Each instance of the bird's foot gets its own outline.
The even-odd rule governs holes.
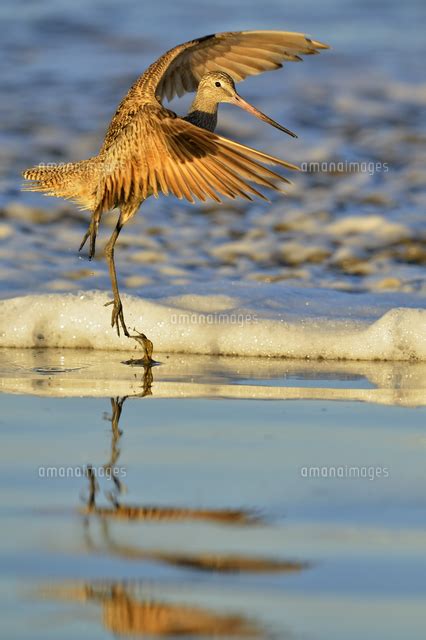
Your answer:
[[[95,253],[96,243],[96,239],[99,226],[100,219],[98,215],[93,214],[87,231],[84,236],[79,248],[79,252],[82,250],[87,240],[90,238],[89,259],[90,261],[94,257]]]
[[[139,359],[138,363],[144,366],[156,364],[152,357],[153,351],[153,345],[152,341],[148,339],[146,335],[136,330],[135,335],[130,335],[125,322],[122,303],[119,296],[112,301],[106,303],[104,306],[113,305],[111,320],[111,326],[116,328],[119,338],[121,329],[126,337],[134,339],[143,349],[144,353],[143,358]]]
[[[120,297],[118,296],[114,298],[114,300],[106,303],[105,306],[113,305],[111,320],[111,326],[116,328],[117,334],[120,338],[120,328],[122,329],[125,336],[130,337],[127,327],[125,323],[122,303]]]
[[[138,342],[144,351],[144,355],[142,359],[138,360],[138,364],[142,364],[144,366],[151,366],[157,364],[152,357],[153,349],[153,345],[152,341],[148,339],[146,335],[135,330],[137,334],[129,336]]]

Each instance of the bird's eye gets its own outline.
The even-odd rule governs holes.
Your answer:
[[[221,87],[221,83],[218,81],[216,81],[215,84],[216,87]]]

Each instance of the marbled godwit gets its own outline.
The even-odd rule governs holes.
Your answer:
[[[217,121],[218,103],[225,102],[235,104],[290,135],[295,135],[269,118],[237,95],[234,83],[248,76],[280,68],[283,61],[301,61],[300,55],[315,54],[328,47],[299,33],[276,31],[244,31],[213,34],[177,46],[163,55],[139,77],[120,104],[111,122],[99,154],[87,160],[54,167],[39,166],[25,171],[23,176],[32,182],[25,186],[26,190],[41,191],[48,195],[72,199],[82,208],[92,211],[90,226],[81,243],[80,250],[90,236],[90,258],[94,256],[96,237],[102,214],[117,206],[120,210],[118,222],[105,249],[114,297],[111,323],[120,336],[120,326],[126,336],[140,339],[144,347],[146,361],[151,362],[152,342],[144,335],[130,336],[124,318],[114,260],[114,246],[124,224],[131,219],[148,196],[171,193],[192,203],[195,199],[221,201],[220,197],[252,199],[252,195],[268,200],[252,183],[280,191],[276,183],[290,181],[263,165],[275,165],[295,170],[295,165],[214,134]],[[197,93],[187,117],[181,118],[163,106],[161,101],[165,96],[168,100],[196,89]]]

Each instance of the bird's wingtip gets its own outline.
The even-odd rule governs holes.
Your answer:
[[[332,47],[331,46],[325,43],[323,43],[319,41],[311,40],[313,39],[306,37],[307,41],[317,49],[324,50],[330,49]]]

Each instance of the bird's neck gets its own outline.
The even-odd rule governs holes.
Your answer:
[[[209,100],[204,96],[197,93],[193,102],[185,119],[186,120],[199,127],[213,132],[217,125],[218,102]]]

